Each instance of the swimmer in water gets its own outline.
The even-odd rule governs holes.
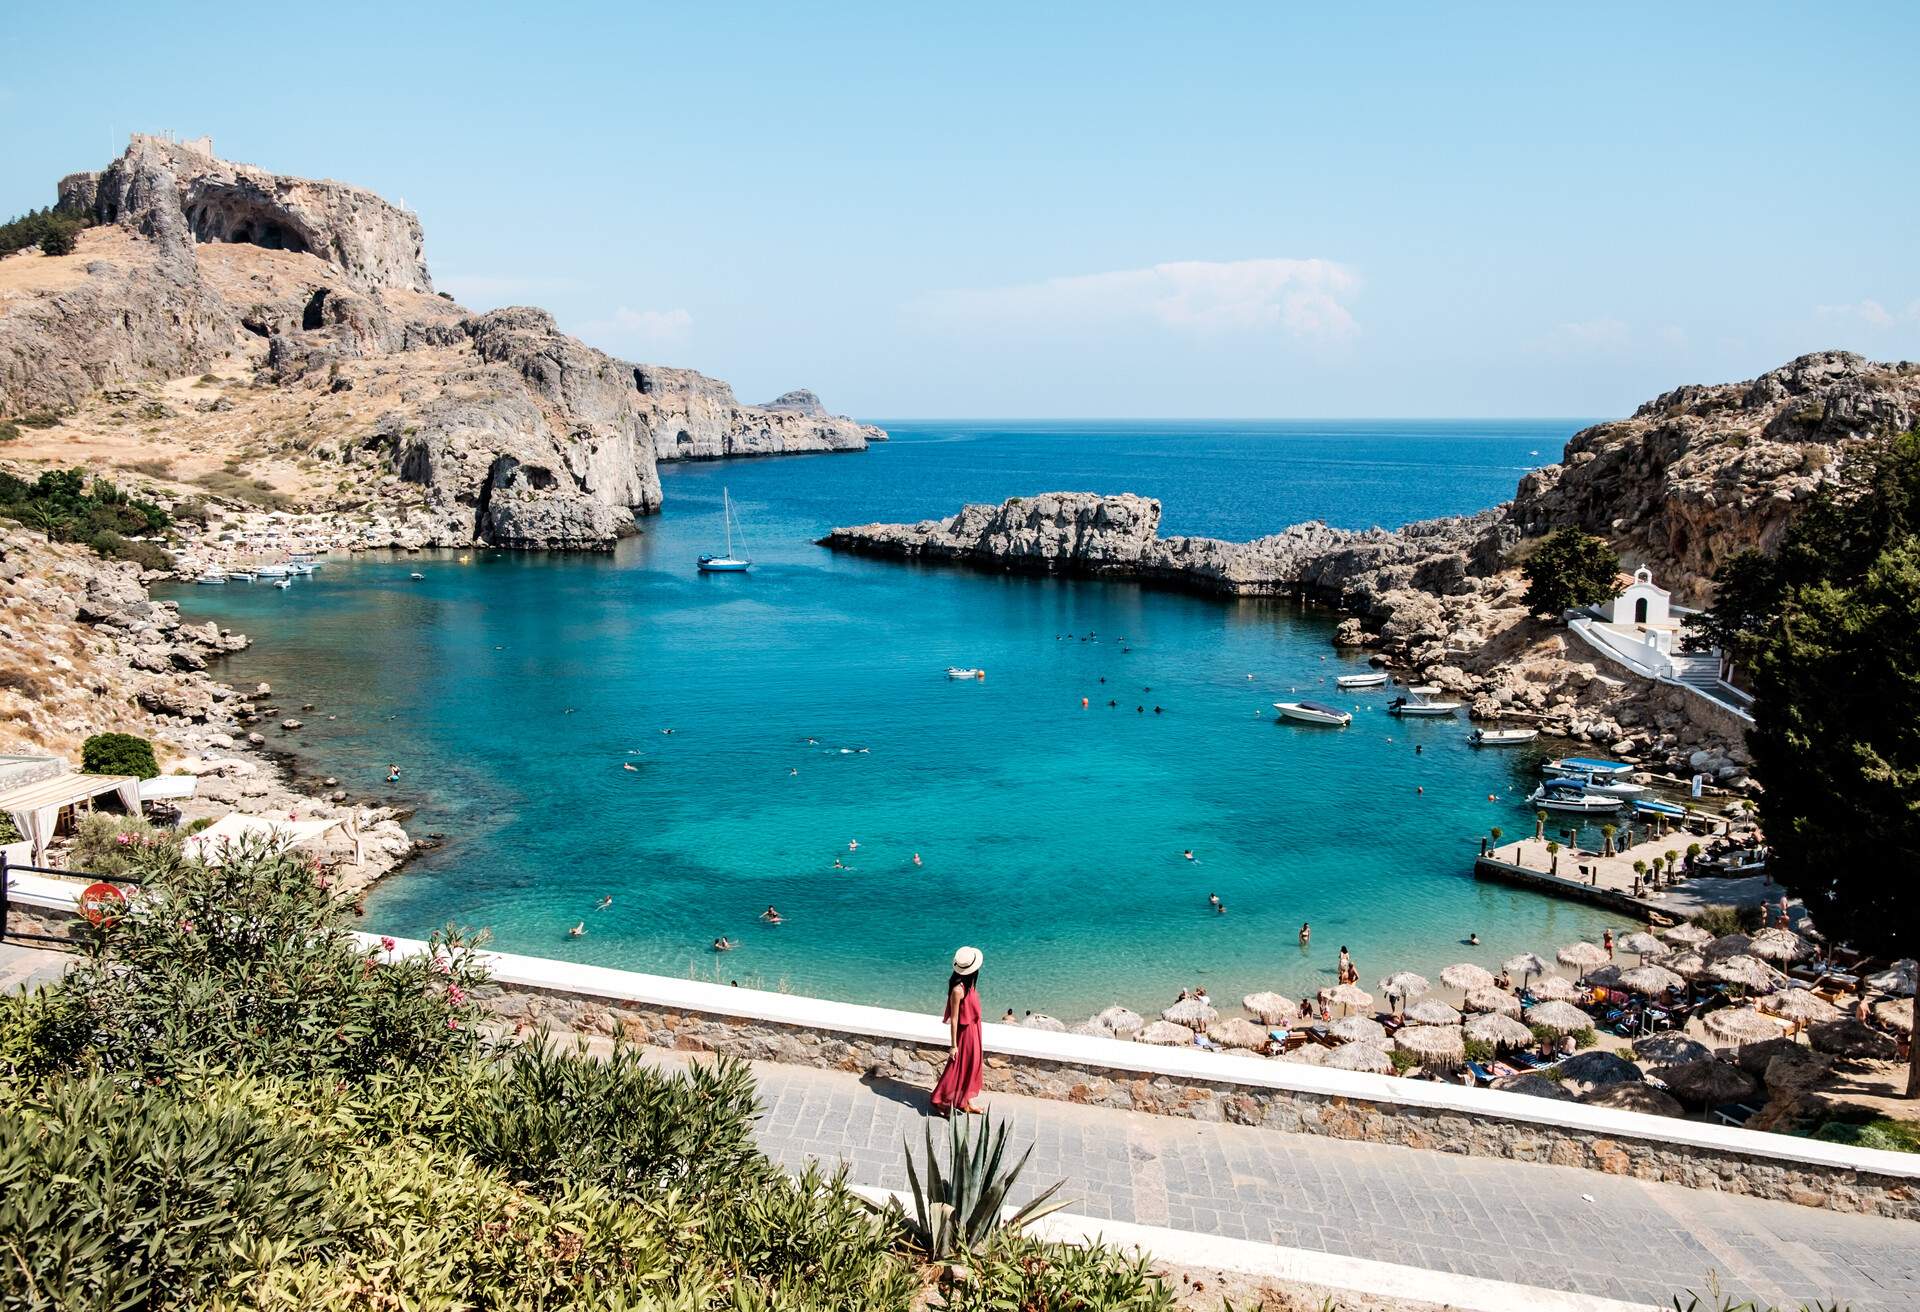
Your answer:
[[[390,784],[398,782],[401,776],[400,769],[397,764],[390,764],[389,770],[385,780]]]
[[[808,737],[805,742],[809,745],[818,745],[818,739],[813,737]]]
[[[1302,946],[1307,946],[1310,942],[1311,934],[1310,925],[1307,923],[1303,923],[1298,936],[1299,941]]]
[[[1217,912],[1224,911],[1224,904],[1216,893],[1210,893],[1208,900],[1210,907]]]
[[[1476,946],[1480,945],[1480,941],[1477,932],[1470,932],[1468,940],[1468,945],[1472,946]]]
[[[674,733],[674,729],[670,728],[663,728],[660,732],[664,735],[670,735]]]
[[[843,870],[848,868],[840,858],[836,858],[833,862],[833,868]]]
[[[1185,849],[1182,854],[1184,859],[1191,862],[1196,860],[1192,849]]]
[[[922,860],[921,855],[916,851],[912,856],[912,864],[917,867],[922,866]]]
[[[614,900],[612,895],[605,895],[597,902],[595,910],[605,910],[610,908]]]
[[[790,777],[797,776],[798,773],[797,768],[790,768],[789,773]]]
[[[850,839],[848,845],[849,852],[857,851],[859,847],[858,841]]]
[[[783,917],[771,903],[762,914],[760,918],[767,923],[776,925],[782,923]]]
[[[714,952],[723,952],[732,950],[735,946],[730,940],[723,936],[714,940],[712,947]]]
[[[637,772],[637,766],[629,762],[627,763],[623,763],[623,770],[631,772]]]
[[[580,921],[568,931],[570,937],[580,937],[585,935],[586,929],[583,921]]]

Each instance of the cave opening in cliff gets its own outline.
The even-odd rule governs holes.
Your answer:
[[[248,244],[270,249],[304,253],[309,250],[308,242],[296,226],[288,222],[284,212],[259,198],[229,193],[222,193],[202,197],[186,207],[185,213],[195,240],[206,243]]]

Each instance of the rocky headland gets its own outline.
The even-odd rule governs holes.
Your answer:
[[[661,505],[660,461],[861,449],[885,432],[827,412],[811,392],[791,391],[765,407],[741,403],[727,384],[688,369],[622,361],[562,333],[546,311],[518,306],[475,315],[434,290],[416,217],[365,189],[286,176],[216,158],[209,143],[140,136],[108,168],[60,180],[60,208],[92,219],[71,255],[48,257],[30,249],[0,261],[0,416],[30,421],[0,457],[136,474],[159,491],[317,511],[358,511],[394,523],[396,545],[604,550]]]
[[[836,528],[821,543],[831,549],[888,558],[945,561],[976,568],[1139,580],[1232,597],[1291,597],[1348,611],[1335,643],[1376,649],[1411,682],[1434,684],[1469,702],[1474,717],[1534,724],[1546,731],[1742,786],[1747,760],[1740,721],[1684,689],[1635,677],[1571,638],[1565,628],[1528,615],[1518,563],[1539,536],[1568,524],[1610,539],[1630,566],[1648,564],[1681,602],[1710,602],[1712,571],[1738,549],[1772,547],[1801,505],[1867,440],[1920,423],[1920,364],[1874,364],[1847,352],[1809,354],[1748,383],[1680,388],[1640,407],[1631,418],[1588,428],[1570,438],[1561,462],[1525,474],[1513,501],[1475,515],[1417,522],[1395,530],[1345,530],[1310,521],[1249,542],[1159,535],[1160,504],[1139,496],[1056,492],[967,507],[947,519]]]

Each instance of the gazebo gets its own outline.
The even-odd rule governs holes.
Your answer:
[[[82,774],[74,773],[22,784],[0,794],[0,811],[9,814],[16,829],[31,846],[30,864],[42,866],[63,810],[70,807],[88,805],[97,797],[115,793],[129,814],[138,815],[140,811],[140,780],[133,776]]]

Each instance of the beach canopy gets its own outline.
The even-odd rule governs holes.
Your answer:
[[[1162,1019],[1194,1030],[1205,1031],[1219,1016],[1218,1011],[1208,1003],[1193,997],[1178,1001],[1161,1012]]]
[[[1436,1026],[1410,1025],[1402,1028],[1393,1037],[1397,1048],[1417,1058],[1422,1064],[1444,1069],[1456,1066],[1464,1059],[1464,1043],[1461,1029],[1454,1026]]]
[[[1029,1013],[1019,1022],[1022,1028],[1051,1032],[1065,1032],[1067,1028],[1064,1023],[1052,1016],[1039,1013]]]
[[[1518,1017],[1523,1009],[1518,997],[1501,990],[1489,987],[1475,989],[1467,993],[1465,1000],[1465,1009],[1470,1012],[1495,1013]]]
[[[1632,1044],[1633,1053],[1643,1061],[1658,1065],[1675,1065],[1712,1056],[1712,1050],[1702,1043],[1678,1031],[1668,1031],[1639,1039]]]
[[[277,853],[311,841],[345,822],[338,818],[298,819],[251,815],[234,812],[223,817],[207,828],[185,838],[182,849],[186,856],[216,867],[227,857],[255,843],[262,843]]]
[[[1536,1072],[1529,1071],[1496,1079],[1491,1086],[1494,1090],[1564,1101],[1574,1101],[1574,1095],[1554,1080]]]
[[[1781,978],[1780,974],[1756,958],[1744,955],[1737,955],[1709,961],[1706,974],[1712,979],[1749,988],[1764,989],[1773,987]]]
[[[1599,1049],[1592,1049],[1566,1057],[1556,1068],[1556,1075],[1577,1096],[1606,1085],[1641,1081],[1644,1074],[1638,1065],[1613,1053]]]
[[[1552,1001],[1567,1002],[1577,997],[1585,996],[1585,991],[1580,989],[1571,982],[1560,976],[1550,975],[1544,977],[1530,987],[1530,991],[1536,1000],[1542,1002]]]
[[[1751,1007],[1716,1010],[1707,1014],[1703,1023],[1710,1036],[1724,1042],[1740,1045],[1782,1037],[1784,1032],[1776,1020]]]
[[[1561,947],[1556,954],[1556,958],[1560,964],[1572,967],[1585,969],[1599,966],[1609,961],[1610,957],[1606,950],[1590,942],[1580,941]]]
[[[1687,950],[1662,959],[1659,965],[1688,979],[1699,979],[1706,978],[1710,964],[1699,951]]]
[[[1383,1049],[1367,1043],[1350,1043],[1328,1053],[1318,1064],[1329,1068],[1383,1074],[1391,1073],[1393,1069],[1391,1059]]]
[[[1231,1018],[1216,1023],[1209,1028],[1208,1033],[1210,1038],[1229,1047],[1256,1050],[1264,1049],[1269,1040],[1265,1027],[1243,1018]]]
[[[23,784],[0,793],[0,812],[9,815],[18,834],[30,844],[31,856],[30,864],[43,865],[62,809],[83,803],[107,793],[115,793],[129,815],[140,814],[140,780],[132,776],[86,774],[68,774]]]
[[[1664,1116],[1681,1116],[1685,1112],[1682,1104],[1670,1095],[1643,1082],[1619,1082],[1598,1087],[1578,1098],[1582,1104]]]
[[[1770,961],[1790,962],[1814,955],[1814,947],[1799,935],[1788,929],[1776,927],[1762,930],[1753,936],[1748,946],[1748,954]]]
[[[1426,998],[1406,1009],[1405,1016],[1408,1021],[1421,1025],[1460,1025],[1462,1013],[1438,999]]]
[[[1384,1048],[1388,1042],[1386,1030],[1380,1023],[1369,1017],[1361,1016],[1349,1016],[1333,1022],[1329,1029],[1329,1034],[1345,1043],[1365,1043]]]
[[[1118,1005],[1105,1009],[1092,1019],[1091,1024],[1097,1029],[1115,1038],[1128,1039],[1138,1034],[1145,1024],[1143,1018],[1132,1010]]]
[[[1540,975],[1546,974],[1549,968],[1546,962],[1532,952],[1522,952],[1504,962],[1502,968],[1510,974],[1517,974],[1525,976]]]
[[[1643,963],[1643,964],[1620,973],[1618,984],[1631,992],[1650,995],[1664,992],[1671,988],[1682,987],[1686,982],[1682,976],[1660,965]]]
[[[1458,963],[1447,967],[1440,972],[1440,980],[1448,987],[1465,992],[1477,989],[1492,987],[1495,981],[1494,975],[1481,966],[1471,963]]]
[[[1530,1026],[1542,1027],[1557,1033],[1570,1033],[1593,1028],[1595,1024],[1594,1019],[1583,1011],[1567,1002],[1549,1001],[1538,1003],[1525,1014],[1524,1019]]]
[[[1583,973],[1581,981],[1590,985],[1611,987],[1617,984],[1623,972],[1621,967],[1616,963],[1610,961],[1601,964]]]
[[[1889,969],[1868,978],[1869,986],[1891,996],[1900,997],[1913,997],[1916,993],[1916,984],[1920,982],[1920,965],[1914,958],[1896,960]]]
[[[1283,1053],[1280,1060],[1301,1064],[1322,1066],[1335,1050],[1315,1044],[1308,1044]]]
[[[1713,939],[1702,948],[1703,955],[1710,960],[1714,960],[1737,955],[1747,955],[1752,940],[1749,936],[1738,933],[1732,933]]]
[[[1841,1011],[1808,989],[1800,988],[1787,988],[1771,996],[1761,1004],[1765,1009],[1788,1020],[1798,1022],[1830,1021],[1840,1017]]]
[[[1275,992],[1263,991],[1243,996],[1243,1007],[1262,1021],[1270,1025],[1283,1023],[1292,1019],[1297,1013],[1296,1005],[1292,999]]]
[[[1714,936],[1709,932],[1689,922],[1684,922],[1661,931],[1659,936],[1669,943],[1685,947],[1696,947],[1711,941]]]
[[[1162,1046],[1190,1046],[1195,1038],[1194,1031],[1171,1021],[1161,1020],[1148,1024],[1135,1035],[1135,1041]]]
[[[1646,931],[1634,931],[1620,940],[1618,945],[1622,950],[1631,951],[1643,959],[1650,956],[1662,956],[1673,950],[1670,946]]]
[[[1485,1013],[1469,1018],[1464,1027],[1465,1037],[1470,1040],[1489,1043],[1499,1047],[1525,1046],[1533,1041],[1532,1031],[1515,1017],[1494,1013]]]
[[[1427,993],[1431,988],[1429,981],[1424,977],[1410,971],[1399,971],[1381,980],[1380,985],[1381,992],[1389,998],[1401,999]]]
[[[1706,1106],[1712,1106],[1741,1100],[1755,1095],[1759,1088],[1757,1082],[1738,1067],[1712,1059],[1703,1059],[1659,1069],[1655,1074],[1672,1094],[1683,1101]]]
[[[1346,1008],[1363,1008],[1372,1005],[1373,997],[1354,984],[1344,984],[1335,987],[1328,992],[1329,1003]]]

